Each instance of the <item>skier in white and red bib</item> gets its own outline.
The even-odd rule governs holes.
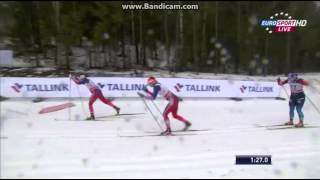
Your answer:
[[[149,79],[148,77],[147,84],[152,87],[153,87],[153,92],[148,91],[148,89],[144,88],[144,90],[147,94],[146,97],[143,93],[138,93],[139,96],[143,98],[154,100],[156,99],[158,94],[162,95],[165,99],[169,101],[169,103],[165,109],[163,113],[163,117],[166,125],[166,131],[163,132],[162,135],[171,135],[171,133],[172,133],[168,116],[170,112],[174,118],[184,123],[185,123],[185,128],[182,130],[186,131],[191,125],[191,123],[181,116],[177,114],[178,110],[179,100],[179,98],[166,87],[159,83],[154,77],[150,77]]]
[[[285,125],[294,125],[293,121],[295,108],[296,109],[299,117],[299,123],[294,126],[297,127],[304,127],[304,123],[303,122],[304,118],[304,114],[302,110],[303,106],[305,102],[305,96],[306,98],[303,88],[303,86],[308,86],[309,84],[308,82],[300,78],[298,78],[298,74],[296,73],[289,73],[288,75],[288,79],[283,81],[282,82],[280,78],[277,79],[278,84],[281,86],[288,83],[290,85],[291,93],[289,104],[289,114],[290,118],[289,122],[285,123]]]
[[[120,108],[116,106],[108,99],[104,97],[102,92],[100,88],[92,81],[89,79],[84,75],[76,76],[70,75],[70,77],[76,84],[81,85],[85,85],[89,90],[92,94],[89,101],[89,106],[90,114],[91,116],[86,119],[89,120],[94,120],[95,118],[93,104],[97,99],[99,99],[104,103],[112,107],[116,110],[118,116],[120,109]]]

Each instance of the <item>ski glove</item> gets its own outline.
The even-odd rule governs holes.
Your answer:
[[[141,89],[145,92],[148,92],[148,90],[146,86],[145,86]]]

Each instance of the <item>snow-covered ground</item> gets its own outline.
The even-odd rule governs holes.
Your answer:
[[[183,132],[190,135],[164,137],[158,136],[136,137],[132,138],[123,136],[137,136],[147,134],[155,134],[149,131],[160,132],[159,128],[140,99],[117,99],[113,102],[122,108],[122,113],[146,113],[142,114],[113,117],[114,111],[97,100],[95,106],[96,116],[108,116],[95,121],[82,121],[88,115],[87,102],[71,101],[77,105],[73,108],[47,114],[38,114],[41,108],[68,102],[68,100],[51,100],[33,104],[30,100],[12,100],[0,102],[1,116],[1,178],[170,178],[320,178],[320,128],[289,129],[271,130],[265,127],[257,127],[257,125],[271,125],[285,123],[288,119],[288,101],[252,99],[241,101],[237,101],[210,99],[187,99],[180,104],[180,114],[189,119],[193,124],[192,129],[205,129],[210,131]],[[272,155],[272,165],[235,165],[235,155]],[[320,74],[310,74],[303,77],[311,81],[312,87],[306,87],[306,94],[320,108]],[[305,123],[314,126],[320,126],[320,115],[307,99],[305,106]],[[184,127],[179,121],[171,120],[172,127],[177,130]],[[155,102],[160,109],[165,109],[166,101],[160,100]],[[231,76],[238,79],[245,78],[240,76]],[[287,96],[282,90],[282,98]],[[275,79],[275,77],[266,77],[266,79]],[[153,108],[154,114],[157,109]]]

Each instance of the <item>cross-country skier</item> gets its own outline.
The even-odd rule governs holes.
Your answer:
[[[297,127],[304,127],[303,121],[304,119],[304,114],[302,111],[303,106],[305,101],[305,94],[303,88],[303,86],[308,86],[309,84],[308,82],[300,78],[298,78],[298,74],[296,73],[289,73],[288,75],[288,79],[283,81],[282,82],[280,78],[277,79],[278,84],[281,86],[287,83],[290,85],[291,93],[289,104],[289,111],[290,121],[284,124],[287,125],[293,125],[294,113],[294,112],[296,108],[299,118],[300,122],[294,126]]]
[[[152,87],[153,87],[153,92],[150,92],[147,88],[142,89],[147,93],[146,96],[138,91],[138,95],[143,98],[154,100],[156,99],[158,94],[162,95],[165,99],[169,101],[169,103],[165,109],[163,113],[163,117],[165,122],[166,127],[166,131],[165,131],[160,134],[165,135],[170,135],[172,134],[168,115],[170,114],[168,113],[172,113],[173,117],[178,120],[184,123],[185,123],[185,128],[182,130],[186,131],[191,125],[191,123],[181,116],[177,114],[178,110],[179,98],[174,94],[167,88],[158,82],[155,77],[151,77],[147,79],[147,84]]]
[[[92,81],[85,76],[86,75],[74,76],[70,74],[70,78],[77,84],[80,85],[84,85],[88,88],[91,93],[91,96],[89,102],[89,106],[90,114],[91,116],[86,119],[89,120],[94,120],[95,118],[93,106],[93,104],[98,98],[104,103],[112,107],[116,110],[118,116],[119,115],[120,109],[120,108],[114,105],[111,101],[104,97],[102,92],[100,88]]]

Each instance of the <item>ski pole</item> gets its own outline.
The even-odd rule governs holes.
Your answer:
[[[284,89],[284,91],[289,99],[290,99],[290,97],[284,86],[280,86]]]
[[[281,91],[283,88],[285,92],[287,90],[284,89],[283,85],[281,89],[280,87],[279,93],[277,97],[274,98],[277,100],[287,100],[285,98],[281,97],[280,98],[281,92]],[[287,92],[286,92],[287,96],[288,96]]]
[[[151,110],[147,104],[144,98],[141,98],[144,104],[147,108],[148,110],[151,114],[153,118],[156,122],[161,130],[164,131],[163,129],[157,120],[157,119],[154,114],[153,114]]]
[[[71,79],[69,75],[69,103],[71,103]],[[70,121],[71,119],[71,110],[72,109],[68,108],[69,118]]]
[[[311,90],[316,91],[319,95],[320,93],[320,91],[315,87],[311,85],[307,86],[310,87]]]
[[[312,105],[317,111],[320,115],[320,110],[318,108],[308,96],[306,96],[309,101]]]
[[[162,113],[158,106],[156,105],[154,101],[151,101],[152,103],[160,114],[162,114]]]
[[[162,114],[161,110],[159,108],[155,103],[153,100],[152,103],[159,113]],[[148,84],[147,86],[149,86]]]
[[[78,86],[75,87],[77,87],[77,91],[79,96],[82,108],[83,113],[86,117],[87,115],[85,112],[84,103],[83,105],[82,95],[81,94]]]

